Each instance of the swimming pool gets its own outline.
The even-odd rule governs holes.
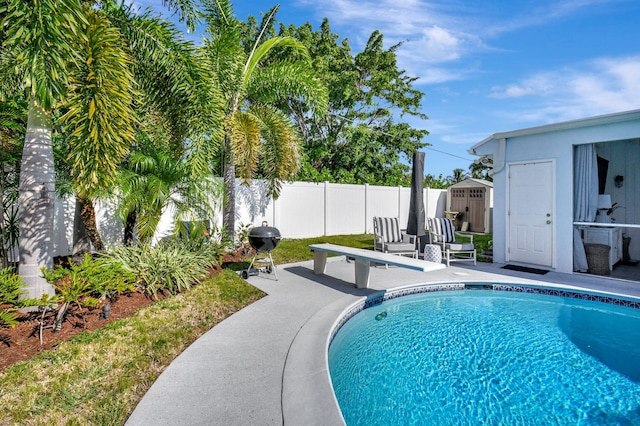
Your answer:
[[[329,349],[329,369],[334,391],[347,425],[509,424],[640,424],[640,309],[583,299],[595,298],[567,293],[570,297],[525,293],[522,287],[517,291],[469,290],[463,285],[456,291],[439,291],[394,298],[383,302],[367,301],[368,309],[356,308],[339,323]],[[637,302],[624,304],[638,308]]]

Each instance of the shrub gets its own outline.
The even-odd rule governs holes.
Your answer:
[[[22,281],[22,278],[14,273],[12,268],[5,268],[0,271],[0,325],[9,326],[14,326],[17,322],[17,316],[15,312],[20,304],[20,296],[25,285]]]
[[[54,300],[59,304],[54,324],[54,330],[60,330],[63,321],[69,307],[73,305],[80,307],[86,306],[91,307],[98,307],[103,299],[107,298],[111,299],[122,293],[135,290],[134,282],[135,277],[116,262],[109,262],[104,258],[93,259],[90,255],[86,254],[82,263],[78,265],[70,261],[70,267],[59,266],[50,271],[43,270],[43,277],[54,286],[56,293]]]
[[[212,253],[203,245],[198,248],[190,247],[179,240],[174,239],[160,243],[155,248],[146,243],[128,247],[119,247],[113,250],[107,257],[108,261],[120,263],[124,269],[137,277],[137,285],[140,290],[156,298],[158,293],[166,291],[173,295],[184,290],[208,275],[208,267],[212,264]]]

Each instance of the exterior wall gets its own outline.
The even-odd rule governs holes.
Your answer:
[[[584,120],[579,127],[536,132],[536,128],[499,134],[474,148],[476,155],[493,155],[495,171],[493,176],[494,190],[493,217],[493,248],[494,262],[505,263],[507,258],[507,191],[508,187],[507,172],[509,164],[546,160],[555,160],[555,189],[554,240],[553,247],[555,269],[560,272],[573,273],[573,146],[586,143],[609,142],[640,138],[640,120],[634,119],[627,121],[618,121],[595,126]],[[500,136],[505,136],[504,164],[500,164]],[[629,175],[629,185],[637,176],[637,171],[626,170],[625,181]],[[630,223],[637,223],[637,218],[626,217]],[[637,165],[629,161],[629,167],[637,167]]]
[[[507,173],[509,164],[548,160],[555,160],[555,168],[554,172],[556,180],[554,205],[555,211],[553,218],[554,227],[553,262],[557,271],[572,273],[573,267],[573,144],[566,134],[554,134],[534,135],[513,139],[508,139],[506,143],[505,162],[505,167],[493,175],[494,188],[493,225],[494,234],[493,247],[494,262],[506,263],[507,259],[508,236],[507,231],[507,200],[508,178]]]

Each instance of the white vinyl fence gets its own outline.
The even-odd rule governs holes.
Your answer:
[[[409,212],[410,187],[385,187],[381,186],[294,182],[284,184],[279,198],[274,200],[267,196],[265,182],[256,180],[249,186],[241,185],[237,180],[236,213],[236,227],[247,226],[259,226],[264,221],[278,229],[284,238],[303,238],[331,235],[373,233],[373,216],[398,217],[402,226],[406,227]],[[55,256],[66,256],[71,254],[74,210],[74,198],[57,201],[54,249]],[[108,246],[119,245],[122,239],[123,228],[114,215],[115,205],[108,203],[96,203],[96,216],[101,236]],[[446,190],[424,189],[424,197],[426,217],[443,216],[446,202]],[[154,240],[158,240],[172,233],[175,222],[172,212],[166,211],[162,218]],[[222,223],[222,213],[211,219],[213,226],[220,230]]]

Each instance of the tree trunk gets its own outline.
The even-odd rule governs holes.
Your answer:
[[[223,202],[223,225],[227,236],[233,241],[235,233],[235,167],[233,153],[230,146],[230,142],[227,136],[225,136],[225,150],[224,173],[224,185],[225,191]]]
[[[1,212],[2,216],[0,218],[0,234],[1,238],[0,240],[2,259],[2,269],[7,268],[9,265],[8,255],[10,248],[9,249],[8,239],[5,233],[5,217],[7,216],[6,209],[10,206],[6,206],[5,201],[5,172],[4,165],[2,165],[3,169],[0,172],[0,204],[2,208]]]
[[[73,238],[73,242],[72,257],[75,263],[82,263],[85,254],[91,252],[91,242],[87,233],[86,227],[84,225],[81,214],[83,205],[78,197],[76,197],[75,204]]]
[[[95,214],[95,209],[92,200],[80,197],[76,198],[82,205],[80,215],[87,234],[96,251],[104,251],[105,247],[101,239],[97,226]]]
[[[60,331],[62,328],[62,324],[67,311],[69,306],[69,302],[63,302],[59,307],[54,322],[53,331],[56,332]]]
[[[125,220],[124,237],[123,242],[125,246],[132,246],[134,241],[134,236],[135,228],[137,220],[137,211],[134,210],[128,214]]]
[[[50,117],[48,113],[32,99],[30,103],[20,174],[18,209],[19,247],[20,256],[19,273],[27,287],[25,297],[39,298],[44,294],[55,295],[54,289],[43,277],[40,268],[44,267],[50,269],[53,265],[53,226],[55,202],[55,180]]]

